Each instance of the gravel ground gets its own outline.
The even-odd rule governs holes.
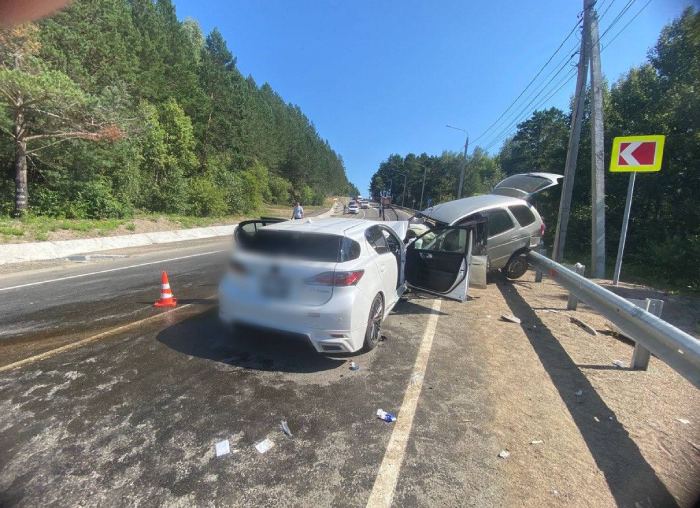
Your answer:
[[[633,347],[629,341],[612,333],[606,320],[581,303],[576,311],[566,311],[567,292],[550,280],[534,284],[534,273],[530,272],[522,279],[513,283],[497,278],[496,283],[506,305],[500,310],[490,298],[484,312],[491,315],[493,328],[486,349],[485,359],[497,373],[490,386],[492,397],[499,400],[494,417],[495,425],[509,445],[513,459],[509,464],[511,497],[514,501],[528,496],[528,505],[539,503],[550,504],[557,498],[564,504],[600,506],[604,505],[633,506],[696,506],[700,489],[700,392],[663,362],[652,356],[648,371],[631,371],[612,364],[618,359],[628,366]],[[666,299],[665,318],[687,330],[698,314],[688,314],[688,310],[698,309],[698,299],[693,297],[665,297],[646,288],[623,285],[620,291],[636,298],[654,296]],[[521,326],[499,321],[499,310],[518,316],[522,321]],[[572,315],[594,327],[598,334],[593,336],[571,321]],[[511,347],[503,348],[502,341],[508,341]],[[559,404],[562,412],[552,411]]]

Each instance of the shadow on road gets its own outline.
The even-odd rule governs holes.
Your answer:
[[[604,475],[618,506],[634,506],[639,503],[644,506],[677,506],[676,501],[645,459],[637,445],[594,388],[560,343],[513,286],[502,278],[496,283],[513,314],[521,318],[523,324],[522,328],[569,411],[598,467]],[[583,390],[585,400],[581,404],[575,395],[577,390]],[[596,423],[592,417],[597,415],[601,421]]]
[[[234,332],[226,330],[219,322],[216,312],[212,310],[174,324],[157,334],[157,340],[170,348],[183,354],[232,365],[251,370],[307,373],[333,369],[345,363],[345,359],[327,357],[316,352],[311,345],[302,338],[292,335],[249,327],[238,326]]]
[[[391,313],[393,315],[416,315],[431,314],[436,313],[428,306],[415,303],[413,301],[432,301],[433,298],[426,298],[416,297],[418,298],[401,299],[394,308]],[[448,315],[448,314],[439,310],[438,315]]]

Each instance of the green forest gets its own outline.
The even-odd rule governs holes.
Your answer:
[[[215,30],[205,36],[194,19],[178,20],[171,0],[76,0],[64,11],[40,22],[0,30],[0,215],[81,218],[129,217],[135,210],[207,216],[247,213],[260,208],[263,203],[287,204],[299,199],[304,204],[322,204],[326,196],[358,192],[347,180],[343,160],[319,134],[298,106],[286,102],[267,82],[259,86],[251,76],[244,76],[220,32]]]
[[[700,13],[689,7],[680,18],[664,28],[645,63],[632,69],[606,89],[604,96],[605,121],[606,169],[609,163],[612,140],[617,136],[644,134],[666,134],[663,168],[659,173],[639,175],[636,181],[623,273],[643,275],[684,287],[700,288],[700,210],[697,203],[700,191]],[[467,158],[464,196],[488,192],[503,176],[532,171],[543,171],[563,174],[572,112],[551,108],[532,113],[503,144],[499,152],[492,157],[478,146]],[[459,172],[464,158],[454,153],[444,153],[438,156],[408,154],[407,156],[391,155],[380,166],[371,181],[371,194],[391,188],[394,202],[400,205],[403,199],[403,173],[407,174],[405,205],[419,209],[424,173],[426,183],[422,206],[426,208],[428,197],[434,203],[455,199]],[[581,138],[565,258],[587,263],[590,256],[591,198],[591,152],[589,112],[587,104]],[[608,265],[612,265],[616,254],[629,176],[606,172],[606,246]],[[548,227],[546,242],[551,247],[556,224],[560,192],[558,188],[534,200]]]

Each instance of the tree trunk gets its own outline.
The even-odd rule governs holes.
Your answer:
[[[18,217],[26,213],[28,202],[27,169],[27,149],[25,137],[24,120],[24,115],[20,107],[18,109],[15,115],[15,181],[16,185],[15,198],[15,208],[14,215]]]

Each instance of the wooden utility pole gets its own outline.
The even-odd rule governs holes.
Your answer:
[[[585,5],[584,12],[581,43],[579,55],[577,79],[573,107],[564,176],[552,257],[554,261],[561,262],[563,257],[575,176],[584,108],[590,49],[589,27],[592,9]],[[592,4],[591,0],[587,0],[584,4]]]
[[[590,28],[591,52],[591,64],[590,68],[592,104],[591,111],[591,151],[592,163],[591,170],[592,230],[591,253],[592,276],[598,278],[605,278],[605,190],[604,177],[605,173],[604,152],[603,107],[603,90],[598,23],[598,17],[596,12],[592,9]]]
[[[605,277],[605,240],[604,147],[602,95],[603,91],[598,24],[598,18],[594,8],[595,0],[584,0],[582,38],[579,59],[576,92],[572,114],[571,126],[557,226],[552,256],[555,261],[562,262],[570,211],[585,98],[586,81],[590,63],[592,107],[591,116],[592,162],[591,166],[592,198],[592,276],[597,277]]]

